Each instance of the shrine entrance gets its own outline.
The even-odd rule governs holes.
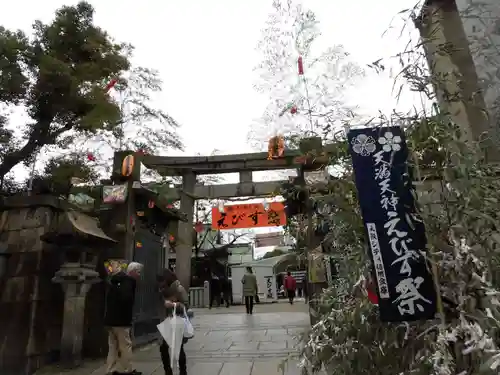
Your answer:
[[[268,171],[290,169],[298,169],[303,179],[303,170],[312,171],[325,168],[329,161],[328,155],[335,149],[333,144],[322,145],[321,138],[308,138],[301,142],[300,149],[284,150],[281,143],[277,142],[280,151],[272,154],[270,140],[270,152],[265,152],[244,154],[186,157],[154,156],[131,152],[115,152],[114,171],[128,177],[129,192],[127,216],[132,217],[136,212],[132,190],[144,188],[140,182],[140,173],[141,165],[154,170],[163,176],[175,176],[182,177],[182,185],[173,188],[163,187],[158,191],[160,200],[168,202],[180,201],[180,211],[188,220],[178,222],[176,254],[176,272],[181,282],[188,289],[190,285],[192,252],[193,248],[193,222],[196,199],[220,199],[241,197],[256,198],[278,195],[287,181],[254,182],[252,173],[258,171]],[[266,208],[263,203],[231,205],[224,207],[214,207],[212,225],[216,230],[286,225],[286,209],[282,203],[273,202]],[[239,172],[239,182],[235,184],[209,185],[196,184],[196,175],[219,174]],[[128,224],[125,246],[125,253],[132,259],[134,252],[134,227]],[[314,241],[314,232],[311,225],[309,225],[307,248],[312,249],[318,245]]]

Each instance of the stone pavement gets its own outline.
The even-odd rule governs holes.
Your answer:
[[[196,336],[185,345],[188,362],[188,375],[300,375],[300,370],[297,366],[297,359],[293,358],[298,349],[297,336],[302,334],[310,324],[306,306],[302,300],[291,306],[285,303],[266,305],[257,305],[253,315],[249,316],[244,313],[244,308],[240,306],[233,306],[228,309],[224,307],[208,310],[200,309],[196,311],[193,322]],[[163,369],[161,365],[158,344],[155,343],[137,350],[134,355],[136,369],[146,375],[164,375]],[[49,375],[104,375],[103,361],[86,363],[83,367],[70,372],[46,371],[40,372]],[[280,363],[287,359],[285,369],[279,369]]]

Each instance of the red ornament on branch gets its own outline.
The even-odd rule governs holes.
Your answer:
[[[303,60],[302,56],[299,56],[298,59],[298,74],[300,75],[304,75]]]
[[[95,156],[91,153],[87,153],[87,160],[90,161],[94,161],[96,160]]]
[[[296,114],[297,112],[297,108],[294,106],[292,106],[290,110],[291,115],[292,114]]]
[[[112,79],[106,86],[104,90],[106,94],[108,91],[109,93],[109,90],[115,86],[117,82],[117,79]]]
[[[367,292],[367,296],[369,300],[372,304],[378,305],[378,298],[373,281],[369,280],[368,279],[365,283],[365,287]]]

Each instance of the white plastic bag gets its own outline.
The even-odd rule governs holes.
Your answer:
[[[178,363],[179,358],[180,354],[180,351],[186,329],[186,318],[178,316],[174,313],[172,317],[167,317],[164,321],[157,325],[157,327],[161,335],[168,345],[169,346],[170,364],[172,369],[178,367],[173,365]],[[175,312],[175,303],[173,311]]]
[[[187,339],[192,339],[194,336],[194,329],[192,324],[188,316],[186,309],[184,307],[184,312],[185,328],[183,337]]]

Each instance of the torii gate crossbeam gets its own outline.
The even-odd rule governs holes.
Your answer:
[[[269,160],[267,152],[241,154],[187,157],[168,157],[144,155],[141,159],[142,164],[148,168],[153,169],[165,176],[182,176],[183,181],[181,189],[175,189],[171,192],[180,199],[181,205],[180,209],[189,218],[187,222],[180,222],[178,230],[179,243],[176,256],[178,275],[181,282],[185,287],[189,288],[190,280],[192,248],[193,247],[192,222],[194,215],[195,199],[212,198],[227,198],[241,196],[263,196],[273,194],[282,182],[254,183],[252,177],[252,172],[261,171],[300,168],[304,163],[298,158],[305,154],[299,149],[285,150],[285,155],[279,158]],[[230,173],[240,173],[240,184],[219,185],[196,187],[196,175]],[[328,154],[335,149],[334,143],[321,146],[322,151]]]

